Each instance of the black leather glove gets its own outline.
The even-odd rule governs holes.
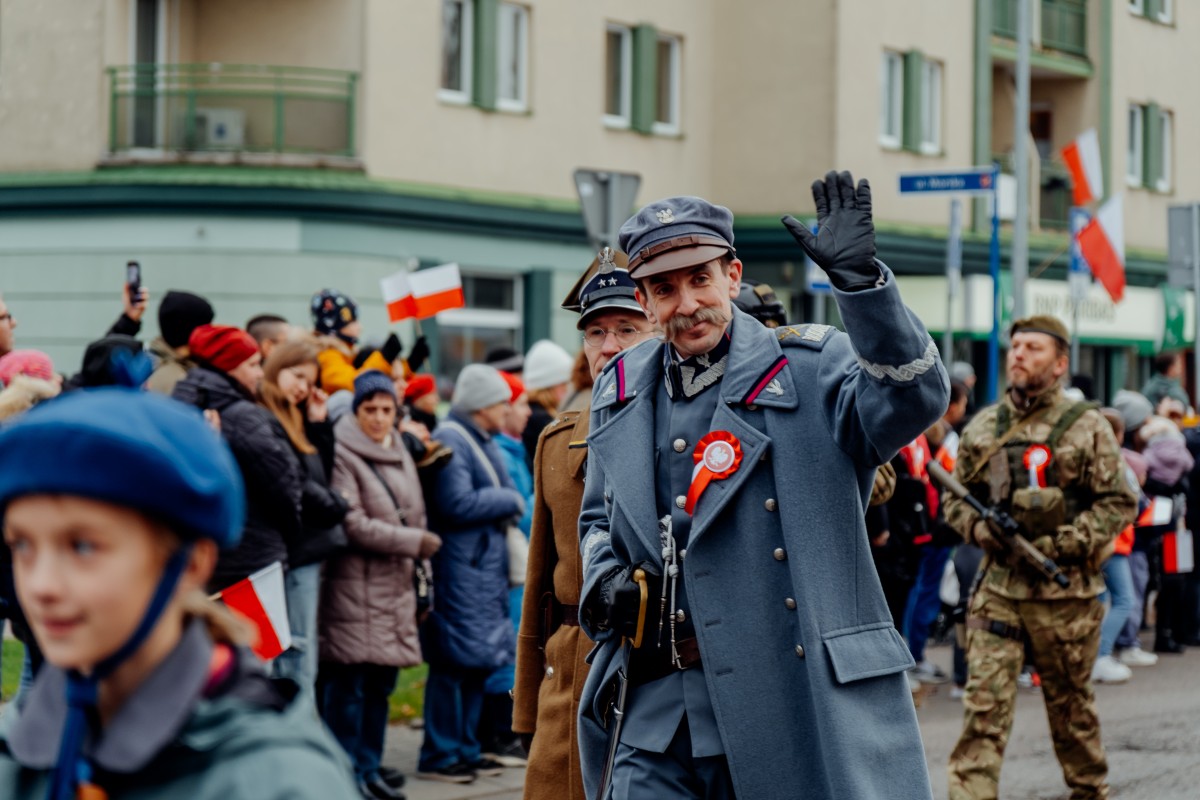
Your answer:
[[[422,334],[415,342],[407,358],[407,362],[409,369],[413,372],[417,372],[424,363],[430,354],[430,349],[428,345],[426,337]]]
[[[827,273],[833,286],[842,291],[855,291],[875,287],[883,275],[874,260],[876,254],[870,190],[867,179],[860,180],[856,191],[851,173],[830,171],[823,181],[814,181],[812,191],[817,212],[818,232],[814,235],[803,223],[789,215],[782,217],[783,224],[813,261]]]
[[[401,343],[398,337],[395,333],[390,333],[379,352],[390,365],[400,355],[401,349]]]
[[[641,606],[641,589],[639,584],[633,580],[633,573],[640,568],[645,571],[649,582],[657,581],[658,577],[651,574],[649,564],[643,563],[623,568],[614,568],[601,579],[596,596],[589,610],[593,625],[600,630],[613,630],[617,635],[636,639],[638,618]],[[657,589],[649,592],[658,598]]]

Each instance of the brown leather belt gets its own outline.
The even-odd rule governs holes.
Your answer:
[[[994,620],[976,617],[968,617],[966,624],[967,628],[986,631],[998,636],[1023,642],[1024,636],[1022,628]]]
[[[676,646],[679,656],[679,665],[674,664],[669,643],[665,643],[660,647],[647,643],[642,648],[632,651],[629,672],[629,681],[631,685],[645,684],[665,677],[675,672],[696,667],[701,664],[701,657],[696,638],[688,638],[677,641]]]

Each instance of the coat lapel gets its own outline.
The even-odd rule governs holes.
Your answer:
[[[620,475],[620,485],[628,489],[607,499],[620,511],[651,552],[658,553],[661,547],[658,536],[655,496],[654,383],[661,373],[656,367],[661,356],[661,347],[639,346],[630,351],[621,360],[625,364],[606,367],[601,380],[598,399],[594,401],[594,409],[611,408],[609,419],[589,433],[587,455],[597,463],[606,475]],[[618,367],[621,368],[624,395],[627,399],[622,408],[612,408],[619,401],[616,389],[606,394],[607,387],[616,386]]]

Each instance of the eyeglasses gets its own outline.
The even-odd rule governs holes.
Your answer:
[[[624,325],[616,329],[606,329],[598,327],[590,327],[586,329],[583,336],[584,342],[587,346],[595,348],[602,347],[608,335],[613,335],[619,345],[625,347],[634,343],[644,332],[632,325]]]

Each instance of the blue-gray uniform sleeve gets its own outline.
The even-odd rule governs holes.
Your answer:
[[[618,559],[612,547],[610,511],[604,495],[606,479],[597,459],[589,458],[585,475],[585,482],[579,521],[581,559],[583,582],[580,597],[580,626],[588,637],[597,642],[603,641],[612,636],[611,632],[598,632],[592,627],[583,610],[598,589],[600,578],[616,567],[628,566]],[[601,425],[598,411],[592,410],[591,430],[595,430]]]
[[[945,413],[949,397],[949,380],[936,346],[921,321],[903,303],[892,271],[878,261],[883,276],[879,286],[853,292],[833,291],[848,336],[836,336],[822,349],[819,377],[826,419],[839,446],[856,460],[875,466],[886,462]]]

